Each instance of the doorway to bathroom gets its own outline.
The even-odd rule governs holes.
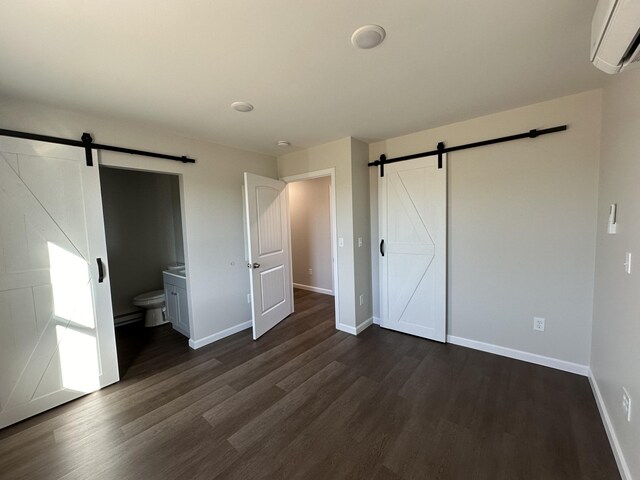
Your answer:
[[[176,175],[100,166],[100,177],[113,311],[120,372],[121,378],[133,360],[145,349],[153,348],[159,337],[167,335],[179,335],[187,346],[189,334],[188,309],[182,216],[180,175]]]

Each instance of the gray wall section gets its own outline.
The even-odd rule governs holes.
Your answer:
[[[603,93],[602,143],[600,170],[597,242],[591,370],[598,386],[632,477],[640,478],[640,274],[640,94],[640,70],[621,73],[611,78]],[[616,235],[607,234],[609,206],[612,202],[618,205]],[[628,423],[621,408],[623,387],[627,389],[632,399],[632,420]],[[633,254],[631,275],[625,273],[623,265],[626,251]]]
[[[330,177],[323,177],[315,179],[289,183],[289,197],[291,228],[292,266],[294,283],[326,290],[333,291],[332,272],[330,194]],[[312,274],[308,273],[311,268]]]
[[[601,101],[601,91],[597,90],[562,98],[376,143],[370,144],[370,160],[377,159],[382,152],[391,158],[433,149],[440,140],[450,146],[568,123],[569,130],[532,140],[524,140],[451,153],[448,162],[448,333],[455,336],[585,365],[589,364],[591,336]],[[374,233],[371,242],[377,245],[377,175],[370,171]],[[374,306],[378,309],[378,251],[373,248]],[[546,318],[546,332],[533,331],[533,316]]]
[[[368,321],[372,320],[373,313],[372,296],[371,246],[370,239],[371,226],[368,158],[369,154],[369,145],[352,137],[351,142],[351,166],[352,170],[353,202],[354,265],[356,304],[356,324],[359,326]],[[362,245],[359,244],[359,239],[362,239]],[[362,295],[362,304],[359,302]]]
[[[171,199],[173,215],[174,236],[175,240],[176,262],[184,264],[185,262],[184,247],[183,224],[181,204],[181,191],[180,186],[181,178],[178,176],[173,176],[170,181],[171,191]]]
[[[108,252],[111,287],[114,316],[126,314],[139,309],[131,304],[133,298],[138,294],[163,288],[162,270],[184,258],[181,223],[178,176],[100,167],[100,171],[104,218]]]

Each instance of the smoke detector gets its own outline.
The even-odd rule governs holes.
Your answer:
[[[351,38],[351,42],[356,48],[363,49],[371,49],[381,44],[385,38],[386,34],[385,30],[381,26],[375,25],[366,25],[356,29]]]
[[[282,147],[286,147],[290,146],[290,142],[285,140],[281,140],[277,142],[277,146]]]

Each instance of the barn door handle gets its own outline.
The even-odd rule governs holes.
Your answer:
[[[98,283],[103,283],[104,279],[104,267],[101,258],[97,258],[96,263],[97,261],[98,273]]]
[[[381,256],[383,256],[385,255],[384,246],[384,239],[382,239],[380,243],[380,252]]]

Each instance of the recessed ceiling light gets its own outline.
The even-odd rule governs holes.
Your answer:
[[[231,104],[231,108],[239,112],[246,113],[252,111],[254,108],[254,106],[247,102],[240,101],[238,102],[234,102]]]
[[[377,25],[366,25],[357,29],[353,34],[351,38],[351,42],[356,48],[365,49],[370,49],[375,47],[382,43],[385,38],[386,34],[385,30],[381,27]]]
[[[291,145],[289,141],[283,140],[281,140],[277,142],[277,146],[282,147],[287,147]]]

